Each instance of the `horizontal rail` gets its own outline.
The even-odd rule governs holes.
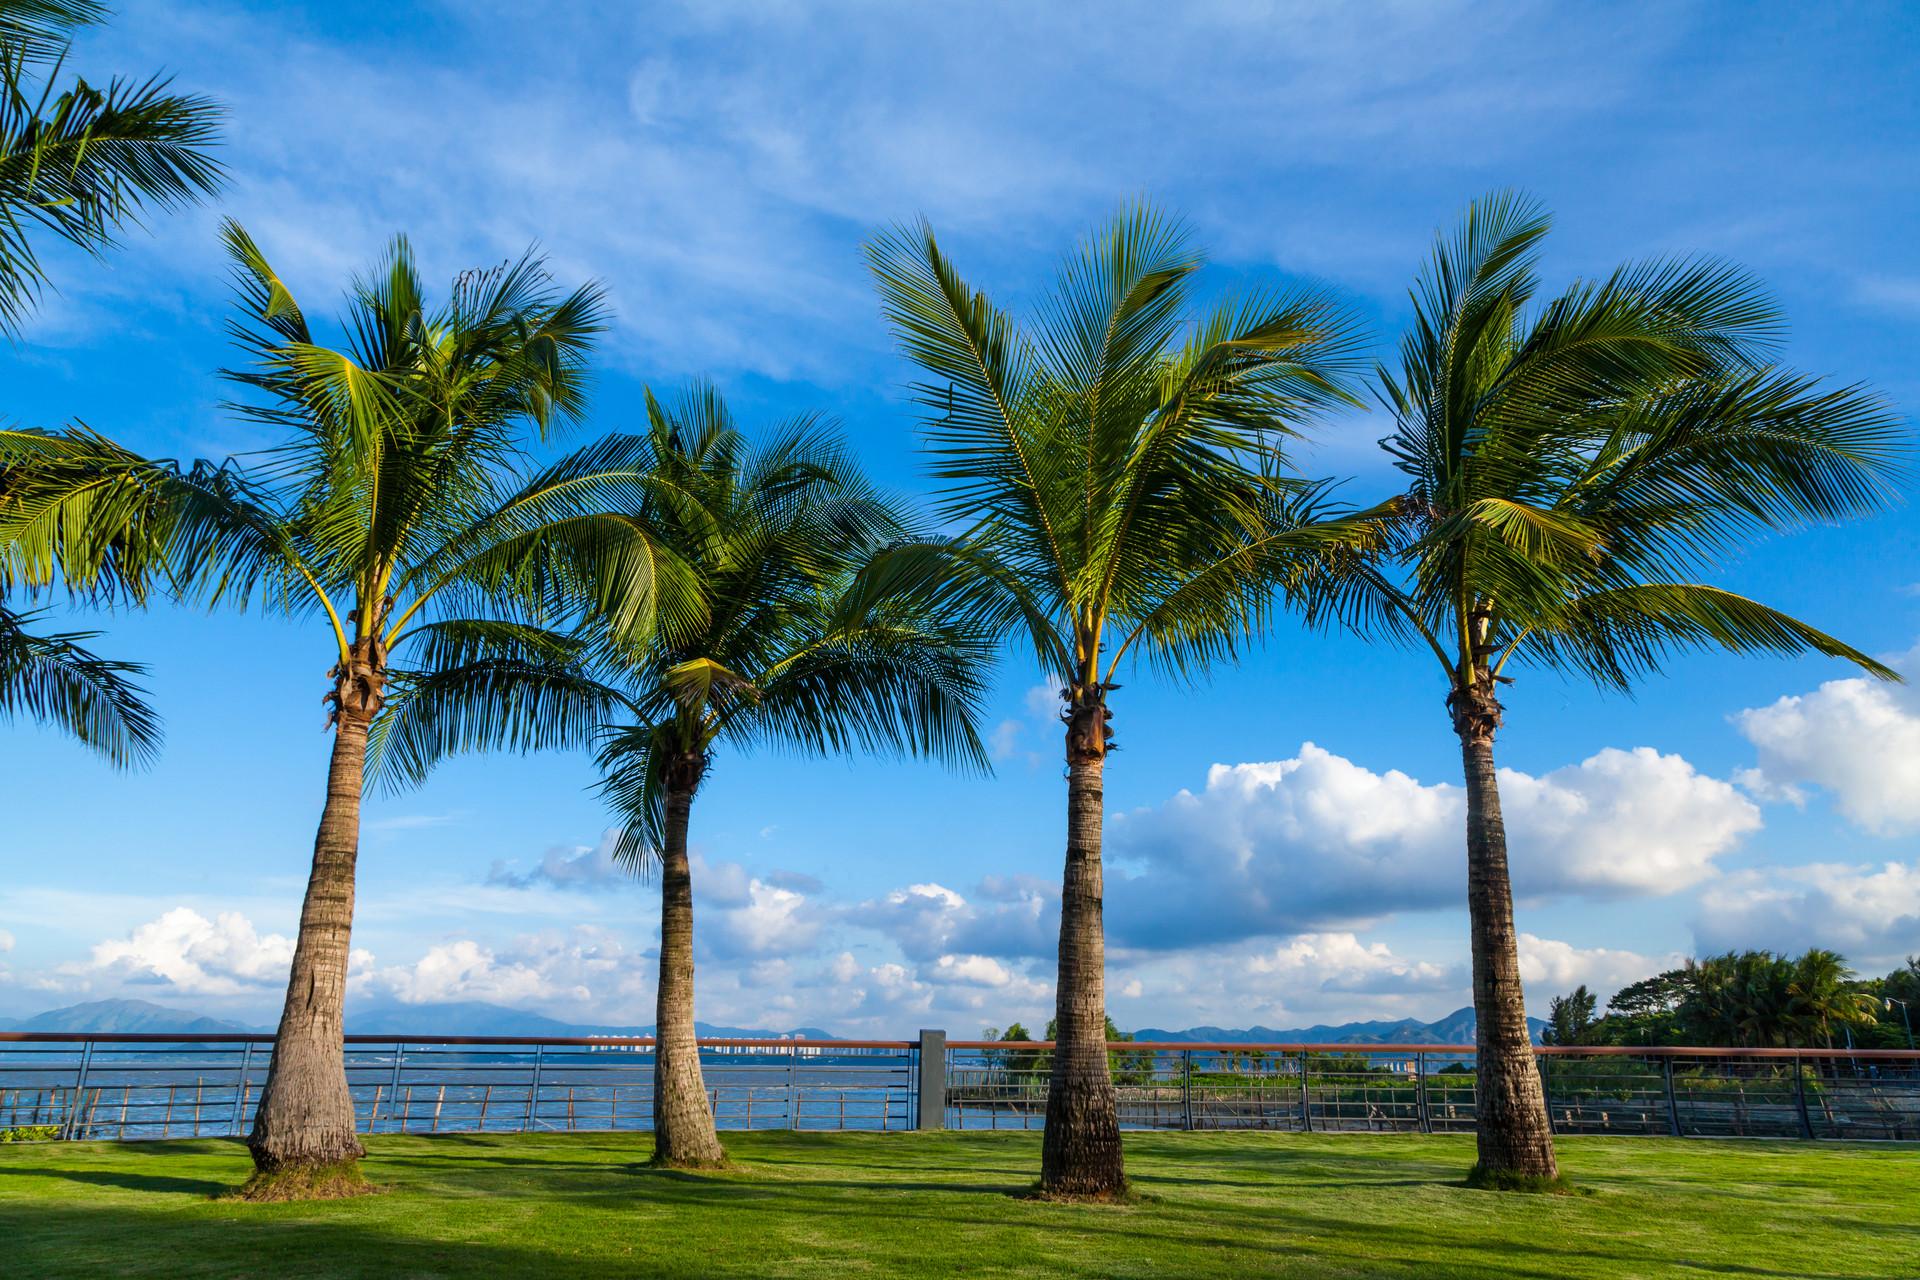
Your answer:
[[[409,1045],[554,1046],[577,1047],[612,1046],[653,1047],[655,1037],[596,1036],[580,1037],[508,1036],[465,1036],[355,1033],[343,1036],[346,1045],[386,1045],[404,1043]],[[41,1043],[272,1044],[276,1037],[271,1033],[128,1033],[0,1032],[0,1043]],[[697,1042],[703,1047],[735,1047],[873,1049],[904,1050],[915,1047],[916,1041],[764,1038],[703,1037]]]
[[[1829,1047],[1748,1048],[1712,1046],[1535,1046],[1535,1056],[1689,1058],[1838,1058],[1920,1062],[1920,1050]],[[1109,1052],[1141,1051],[1239,1053],[1407,1055],[1474,1055],[1478,1050],[1472,1044],[1380,1043],[1108,1041]],[[354,1033],[342,1037],[346,1045],[557,1047],[653,1047],[655,1037],[599,1036],[573,1037],[509,1036],[468,1036]],[[0,1043],[137,1044],[272,1044],[273,1033],[138,1033],[0,1032]],[[916,1040],[895,1040],[700,1037],[698,1043],[704,1048],[882,1049],[904,1051],[916,1047]],[[1049,1051],[1057,1046],[1053,1041],[948,1040],[950,1049]]]
[[[1472,1056],[1478,1051],[1474,1045],[1371,1043],[1265,1043],[1157,1041],[1109,1041],[1107,1047],[1112,1054],[1132,1051],[1237,1053],[1330,1054]],[[1920,1050],[1821,1048],[1734,1048],[1707,1046],[1533,1046],[1536,1056],[1718,1057],[1761,1058],[1851,1058],[1920,1061]],[[1051,1041],[948,1041],[950,1048],[972,1050],[1051,1051],[1057,1044]]]
[[[344,1067],[358,1130],[367,1133],[648,1130],[652,1127],[655,1045],[652,1037],[354,1036],[344,1037]],[[7,1033],[0,1040],[0,1128],[19,1140],[238,1136],[250,1130],[273,1059],[273,1037],[251,1033],[36,1033]],[[722,1129],[887,1130],[909,1129],[917,1123],[922,1056],[918,1040],[815,1040],[711,1037],[700,1040],[708,1105]]]
[[[1920,1053],[1910,1050],[1746,1049],[1694,1046],[1554,1046],[1535,1050],[1547,1107],[1556,1133],[1920,1140]],[[1128,1129],[1469,1133],[1476,1127],[1478,1073],[1475,1050],[1467,1045],[1112,1042],[1107,1047],[1121,1126]],[[912,1041],[704,1037],[700,1042],[708,1105],[722,1129],[902,1130],[915,1128],[1036,1129],[1043,1126],[1056,1046],[1048,1041],[948,1041],[936,1030]],[[344,1038],[344,1068],[359,1130],[371,1133],[651,1129],[656,1045],[652,1037],[560,1037],[352,1035]],[[0,1127],[19,1140],[235,1136],[248,1132],[274,1057],[273,1037],[254,1033],[132,1033],[0,1032]]]

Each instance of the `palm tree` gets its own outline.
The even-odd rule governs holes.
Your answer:
[[[1789,1005],[1800,1043],[1818,1043],[1832,1048],[1835,1027],[1869,1027],[1875,1023],[1881,1002],[1858,983],[1857,976],[1840,954],[1824,948],[1812,948],[1792,962],[1788,985]]]
[[[890,551],[880,573],[964,599],[985,627],[1029,641],[1041,670],[1062,680],[1068,815],[1057,986],[1058,1051],[1053,1059],[1040,1181],[1046,1193],[1107,1198],[1124,1190],[1124,1168],[1105,1040],[1102,839],[1104,763],[1112,745],[1108,700],[1123,661],[1137,655],[1173,676],[1196,677],[1263,624],[1281,568],[1352,534],[1342,526],[1320,526],[1321,492],[1262,469],[1261,457],[1310,412],[1340,400],[1354,326],[1329,294],[1297,289],[1258,292],[1191,315],[1187,287],[1200,262],[1182,228],[1144,206],[1125,212],[1068,259],[1035,327],[1026,329],[963,281],[925,223],[878,237],[867,250],[886,313],[905,352],[928,376],[915,393],[932,414],[927,430],[942,491],[939,515],[966,528],[960,537]]]
[[[1467,858],[1477,1036],[1479,1176],[1494,1183],[1557,1177],[1550,1129],[1526,1026],[1493,745],[1504,712],[1497,692],[1515,661],[1584,674],[1602,686],[1625,690],[1674,650],[1707,645],[1737,652],[1826,653],[1892,679],[1889,669],[1804,623],[1734,593],[1683,577],[1759,531],[1855,514],[1881,503],[1899,447],[1895,419],[1860,388],[1830,390],[1764,362],[1779,321],[1751,279],[1709,261],[1660,261],[1625,267],[1534,308],[1536,251],[1550,221],[1535,203],[1500,193],[1471,205],[1455,235],[1441,239],[1417,290],[1398,375],[1380,369],[1381,397],[1396,425],[1384,446],[1410,483],[1381,523],[1394,571],[1348,578],[1350,617],[1431,652],[1446,680],[1449,720],[1460,741],[1467,787]]]
[[[112,81],[104,91],[79,80],[55,90],[73,32],[104,19],[107,10],[91,0],[0,0],[0,334],[15,338],[48,281],[35,246],[40,233],[102,253],[146,208],[171,209],[191,204],[219,188],[223,171],[208,149],[217,141],[218,108],[207,99],[170,93],[166,80]],[[35,633],[39,612],[10,609],[9,596],[43,592],[60,580],[81,599],[143,598],[153,564],[151,531],[135,527],[146,509],[132,480],[139,461],[93,432],[77,427],[62,434],[0,428],[0,721],[21,715],[59,726],[118,766],[147,762],[159,746],[159,724],[135,681],[141,666],[99,656],[87,646],[97,632]]]
[[[230,222],[225,231],[243,314],[232,330],[252,363],[227,375],[254,395],[238,408],[250,422],[287,434],[253,470],[202,465],[176,478],[169,499],[184,592],[243,607],[257,590],[270,607],[324,618],[334,665],[328,674],[333,742],[327,789],[274,1056],[249,1141],[257,1169],[250,1195],[338,1193],[359,1185],[354,1115],[343,1066],[341,1030],[368,734],[391,687],[422,683],[489,688],[491,721],[465,723],[457,731],[524,748],[539,747],[600,722],[607,709],[570,663],[580,647],[555,621],[583,599],[617,606],[617,623],[643,635],[656,614],[698,613],[691,582],[632,520],[603,513],[632,507],[647,482],[592,445],[528,477],[520,438],[529,429],[543,438],[581,413],[586,390],[585,360],[602,319],[601,293],[591,285],[560,296],[537,257],[459,276],[446,305],[430,308],[405,239],[351,292],[344,347],[321,345],[292,294],[245,231]]]
[[[602,669],[625,720],[599,737],[603,787],[623,819],[615,857],[639,869],[658,868],[662,898],[654,1088],[655,1163],[672,1167],[710,1167],[725,1162],[702,1076],[695,1028],[692,882],[687,843],[692,805],[718,747],[778,746],[818,754],[881,750],[939,757],[984,769],[987,761],[974,726],[988,649],[967,629],[902,600],[872,599],[855,590],[856,575],[876,551],[912,532],[907,515],[872,490],[843,446],[809,419],[796,422],[754,445],[734,424],[717,392],[702,385],[669,410],[648,394],[649,431],[631,442],[632,463],[656,482],[638,517],[700,581],[707,609],[693,626],[657,628],[648,644],[606,644]],[[486,692],[448,688],[412,690],[396,698],[381,741],[407,779],[417,779],[436,758],[472,744],[447,729],[475,717]]]

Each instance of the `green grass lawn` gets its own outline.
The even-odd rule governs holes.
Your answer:
[[[1920,1151],[1901,1147],[1586,1138],[1561,1141],[1563,1164],[1586,1194],[1538,1197],[1473,1191],[1459,1184],[1474,1151],[1470,1139],[1242,1134],[1128,1135],[1128,1160],[1140,1201],[1120,1208],[1061,1205],[1021,1198],[1038,1169],[1037,1134],[728,1134],[739,1171],[695,1175],[648,1171],[646,1136],[603,1134],[375,1137],[366,1170],[385,1194],[331,1203],[250,1206],[211,1198],[245,1180],[245,1149],[231,1140],[0,1146],[0,1275],[21,1277],[186,1276],[966,1276],[1423,1276],[1693,1276],[1888,1277],[1920,1275]]]

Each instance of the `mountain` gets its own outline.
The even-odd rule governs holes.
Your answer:
[[[569,1023],[530,1012],[483,1002],[454,1002],[419,1004],[380,1001],[369,1004],[350,1002],[346,1015],[346,1031],[352,1034],[446,1036],[507,1036],[572,1038],[591,1036],[651,1036],[654,1027]],[[19,1019],[0,1019],[0,1030],[112,1034],[157,1033],[223,1034],[272,1031],[272,1024],[255,1027],[137,1000],[103,1000],[47,1011]],[[752,1039],[832,1039],[832,1032],[811,1026],[778,1030],[735,1027],[696,1022],[697,1033],[704,1037]]]
[[[394,1001],[382,1001],[370,1004],[348,1004],[345,1029],[351,1034],[400,1035],[585,1037],[590,1036],[651,1036],[654,1026],[566,1023],[543,1015],[484,1002],[452,1002],[428,1004],[406,1004]],[[818,1028],[806,1027],[777,1030],[732,1027],[696,1022],[696,1031],[700,1036],[757,1039],[789,1038],[830,1039],[832,1033]]]
[[[1,1030],[20,1031],[119,1034],[185,1033],[196,1034],[220,1034],[251,1031],[243,1025],[183,1010],[174,1009],[139,1000],[116,999],[90,1002],[44,1012],[22,1019],[11,1019],[0,1025]]]
[[[1473,1045],[1477,1027],[1475,1011],[1469,1005],[1430,1023],[1412,1019],[1354,1022],[1335,1025],[1321,1024],[1306,1028],[1278,1029],[1260,1026],[1238,1030],[1203,1025],[1179,1031],[1145,1027],[1134,1033],[1140,1041],[1307,1044],[1342,1043],[1367,1044],[1428,1044]],[[1546,1022],[1529,1016],[1528,1025],[1533,1040],[1538,1043]]]
[[[529,1012],[482,1002],[453,1002],[429,1004],[407,1004],[391,1001],[362,1003],[350,1000],[346,1009],[345,1028],[349,1034],[387,1035],[392,1034],[498,1036],[538,1036],[561,1037],[578,1034],[569,1024]]]

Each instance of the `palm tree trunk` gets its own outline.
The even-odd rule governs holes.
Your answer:
[[[654,1102],[655,1164],[672,1167],[709,1167],[725,1163],[727,1154],[719,1141],[701,1070],[694,1014],[693,907],[687,843],[691,803],[705,759],[695,756],[696,764],[678,760],[670,765],[665,804],[661,875],[662,893],[661,940],[657,989]],[[672,775],[692,771],[693,786]]]
[[[1124,1192],[1126,1184],[1114,1086],[1110,1074],[1105,1035],[1102,836],[1105,711],[1098,698],[1076,699],[1068,725],[1068,836],[1063,884],[1056,998],[1056,1036],[1043,1141],[1042,1191],[1078,1197],[1111,1198]]]
[[[1456,709],[1455,721],[1462,745],[1468,809],[1467,848],[1474,1004],[1476,1015],[1476,1130],[1479,1161],[1475,1172],[1496,1182],[1503,1177],[1554,1179],[1558,1174],[1550,1123],[1536,1059],[1527,1026],[1517,950],[1505,833],[1492,748],[1500,711],[1497,703],[1489,693],[1461,701],[1478,705]]]
[[[360,1159],[365,1153],[356,1135],[355,1113],[344,1068],[343,1018],[353,912],[360,813],[368,721],[358,716],[342,716],[337,725],[330,766],[326,801],[319,825],[286,997],[267,1077],[248,1143],[257,1170],[262,1174],[321,1169]]]

